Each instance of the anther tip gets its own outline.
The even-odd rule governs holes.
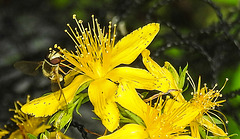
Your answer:
[[[76,19],[76,14],[73,14],[73,19]]]

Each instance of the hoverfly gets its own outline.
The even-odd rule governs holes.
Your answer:
[[[51,83],[51,88],[53,92],[60,90],[61,90],[60,96],[58,96],[59,101],[62,95],[64,96],[62,92],[61,82],[63,81],[63,76],[62,74],[66,75],[67,73],[63,71],[64,70],[60,67],[62,60],[61,56],[59,52],[51,48],[49,48],[49,53],[46,58],[42,61],[38,62],[30,61],[19,61],[14,64],[14,67],[19,70],[26,74],[31,75],[36,75],[38,72],[40,67],[42,67],[42,72],[44,76],[50,79]],[[64,99],[66,100],[65,97]]]

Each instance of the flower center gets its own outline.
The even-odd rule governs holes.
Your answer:
[[[97,20],[92,15],[92,29],[89,23],[88,24],[88,28],[84,28],[82,20],[77,21],[76,15],[73,15],[73,18],[76,22],[78,27],[73,30],[69,24],[66,25],[69,27],[70,33],[66,30],[64,31],[68,34],[75,44],[76,51],[74,52],[70,52],[64,49],[59,48],[61,53],[63,54],[62,57],[76,67],[78,72],[85,74],[93,79],[100,78],[106,75],[106,73],[110,70],[110,62],[109,62],[112,56],[111,53],[112,49],[114,46],[116,29],[116,25],[114,24],[113,36],[111,36],[112,32],[111,33],[112,24],[113,23],[109,22],[108,31],[108,33],[103,32],[106,30],[100,28],[100,25]]]

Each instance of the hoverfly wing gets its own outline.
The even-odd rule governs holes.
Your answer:
[[[42,63],[42,61],[38,62],[30,61],[19,61],[15,63],[14,66],[15,68],[19,70],[25,74],[29,75],[34,76],[38,74],[39,70],[38,70],[40,66],[42,66],[43,61]]]

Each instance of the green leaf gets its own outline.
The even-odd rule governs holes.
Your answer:
[[[135,123],[135,121],[131,119],[124,117],[120,114],[120,123],[125,123],[123,124],[131,123]]]
[[[50,132],[46,130],[45,130],[44,134],[48,137],[50,137]]]
[[[143,121],[140,117],[133,113],[128,110],[125,110],[129,117],[133,120],[138,124],[144,126],[145,126],[144,122]]]
[[[72,113],[70,112],[71,113],[66,112],[68,113],[64,112],[64,115],[61,120],[60,125],[60,130],[66,125],[71,123],[72,119]],[[67,130],[69,126],[68,125],[65,131],[67,131]]]
[[[164,67],[165,68],[170,72],[177,83],[179,82],[179,76],[177,72],[173,66],[168,62],[165,62]]]
[[[46,131],[40,134],[40,139],[49,139],[50,135],[50,132],[46,130]]]
[[[81,116],[80,112],[78,111],[80,107],[83,103],[83,101],[87,96],[88,98],[88,93],[80,93],[82,94],[77,94],[79,95],[77,104],[76,109],[75,109],[77,114]],[[89,102],[89,99],[88,100]],[[85,103],[85,102],[84,101],[84,103]]]
[[[58,111],[57,113],[56,113],[49,119],[48,124],[52,124],[57,118],[58,117],[60,117],[58,116],[62,113]]]
[[[122,116],[126,118],[127,117],[129,116],[127,112],[125,111],[126,109],[119,105],[117,105],[120,113],[120,118]]]
[[[187,73],[188,63],[182,71],[180,67],[179,73],[180,77],[179,76],[178,87],[182,89],[184,85],[185,81],[186,71]]]
[[[76,113],[81,116],[82,115],[78,112],[80,111],[78,111],[82,104],[83,104],[89,101],[88,94],[89,93],[80,93],[87,88],[92,81],[89,81],[85,83],[80,87],[79,88],[76,93],[76,97],[75,95],[73,102],[76,108]]]
[[[206,137],[206,133],[203,127],[201,126],[198,127],[199,131],[199,132],[202,138],[205,139]]]
[[[79,93],[88,87],[90,82],[87,83],[86,83],[79,88],[76,94],[77,94],[74,98],[74,99],[71,103],[70,102],[67,106],[66,110],[60,111],[58,113],[54,119],[55,123],[54,121],[55,128],[56,127],[60,130],[67,125],[67,127],[65,131],[65,133],[68,129],[72,120],[73,114],[74,109],[76,108],[76,112],[81,116],[81,114],[77,111],[80,107],[82,103],[83,105],[83,100],[85,100],[85,102],[84,103],[90,100],[88,99],[84,99],[88,97],[88,93]]]
[[[141,95],[142,99],[145,99],[149,93],[150,92],[142,92]]]
[[[82,104],[86,103],[86,102],[90,101],[88,96],[86,97],[82,100]]]
[[[72,102],[71,104],[66,106],[68,107],[64,110],[59,111],[55,114],[53,115],[49,121],[49,124],[54,123],[53,125],[59,130],[60,130],[68,124],[68,125],[65,131],[66,132],[72,120],[73,112],[76,105],[75,103],[75,106]]]
[[[57,118],[55,121],[55,127],[56,127],[60,130],[66,125],[70,123],[71,123],[73,114],[74,107],[71,108],[66,110],[63,110],[61,114]],[[68,128],[67,127],[65,131],[67,131]]]
[[[120,113],[120,123],[136,123],[129,115],[126,110],[126,109],[119,105],[118,104],[118,108]]]
[[[54,116],[54,119],[52,120],[54,123],[54,127],[55,127],[59,130],[60,130],[66,125],[71,122],[72,118],[72,112],[69,112],[64,110],[62,111],[57,112]],[[65,132],[67,130],[66,128]]]
[[[216,124],[223,124],[222,121],[221,121],[217,118],[216,117],[212,117],[210,118],[209,116],[205,115],[204,114],[203,118],[208,120],[211,121],[212,121]]]
[[[94,120],[102,121],[101,120],[101,119],[97,117],[90,117]]]
[[[188,89],[189,85],[190,84],[185,85],[187,86],[181,91],[184,92]]]
[[[228,136],[206,136],[206,139],[224,139],[229,138],[233,136],[239,136],[236,134],[232,134]]]
[[[27,133],[28,138],[31,139],[39,139],[37,137],[29,133]]]
[[[88,87],[89,85],[92,81],[93,80],[89,81],[80,86],[76,93],[77,94],[78,94]]]

